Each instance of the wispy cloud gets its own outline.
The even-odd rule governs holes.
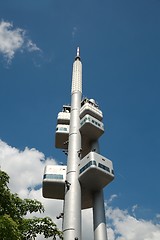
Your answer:
[[[32,42],[32,40],[27,37],[26,30],[19,28],[14,28],[13,24],[10,22],[6,22],[8,21],[1,20],[0,23],[0,54],[4,57],[7,62],[7,63],[11,63],[12,60],[17,52],[19,51],[23,52],[25,50],[31,52],[36,51],[40,51],[40,50],[36,45],[36,44]]]
[[[26,46],[29,52],[37,51],[41,51],[40,50],[36,45],[36,44],[32,42],[32,41],[28,39],[28,42],[27,40]]]
[[[116,194],[112,194],[114,195],[111,195],[109,199],[107,200],[107,204],[111,203],[114,199],[118,197]]]
[[[72,39],[74,42],[78,29],[75,25],[72,30]]]

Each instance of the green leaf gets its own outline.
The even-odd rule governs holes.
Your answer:
[[[22,199],[16,194],[11,193],[8,187],[9,180],[9,176],[4,172],[0,170],[0,239],[7,240],[20,240],[35,239],[38,234],[43,234],[45,238],[53,237],[58,236],[62,239],[62,233],[57,228],[55,224],[50,217],[38,218],[35,217],[27,219],[24,217],[29,213],[40,212],[40,213],[44,212],[44,208],[41,202],[36,200],[28,199]]]

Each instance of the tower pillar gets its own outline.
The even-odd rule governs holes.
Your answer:
[[[101,190],[93,192],[93,220],[94,236],[94,240],[108,240],[107,234],[106,223],[105,213],[104,202],[103,189],[101,189]],[[92,143],[92,150],[93,150],[98,153],[100,152],[99,148],[99,144],[97,140],[96,142]]]
[[[94,234],[94,240],[106,240],[108,239],[107,236],[106,222],[105,217],[104,198],[103,195],[103,190],[100,190],[93,193],[93,216]]]
[[[80,161],[81,139],[81,135],[79,130],[80,128],[80,117],[79,119],[81,103],[82,87],[82,66],[79,55],[79,49],[77,49],[77,55],[73,64],[72,86],[71,93],[71,104],[70,123],[68,149],[67,169],[66,178],[65,196],[64,203],[64,209],[63,232],[63,240],[81,240],[81,188],[79,180],[79,170],[78,165]]]

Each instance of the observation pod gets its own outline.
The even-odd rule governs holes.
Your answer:
[[[70,122],[70,113],[71,107],[67,105],[63,105],[63,107],[62,112],[59,112],[58,115],[57,120],[57,124],[69,124]]]
[[[43,197],[47,198],[58,199],[64,199],[65,188],[66,172],[66,166],[52,165],[47,165],[45,168],[44,172],[42,188],[42,193]]]
[[[96,141],[104,132],[104,127],[103,123],[95,118],[88,114],[87,114],[81,119],[80,124],[81,124],[80,131],[83,137],[84,134],[85,138],[86,138],[91,141]]]
[[[86,98],[81,102],[80,117],[80,122],[81,126],[80,130],[83,137],[84,134],[84,137],[89,139],[91,141],[96,141],[104,132],[104,126],[102,122],[101,123],[103,116],[102,112],[98,107],[98,106],[95,101],[96,100],[90,99],[90,100]]]
[[[102,121],[103,116],[102,111],[98,108],[98,104],[96,104],[95,100],[91,99],[90,100],[86,98],[84,98],[81,103],[80,116],[81,120],[86,114],[89,114],[95,118],[96,118],[100,121]]]
[[[58,148],[63,149],[67,149],[68,147],[69,128],[70,124],[70,116],[71,106],[65,105],[63,105],[63,107],[62,112],[59,112],[58,115],[57,120],[57,124],[55,138],[55,147]]]
[[[95,152],[91,152],[85,156],[81,161],[79,165],[79,181],[80,181],[82,186],[91,191],[95,191],[99,190],[103,188],[111,182],[114,178],[114,174],[112,162],[108,159],[101,155]]]
[[[58,124],[56,128],[56,137],[55,144],[56,148],[64,149],[68,149],[68,143],[69,129],[69,125],[63,124]]]
[[[98,141],[99,137],[104,133],[104,126],[102,122],[103,116],[102,112],[99,108],[98,105],[95,100],[86,98],[81,102],[80,117],[80,123],[81,125],[80,130],[82,138],[82,149],[81,156],[82,158],[86,156],[91,150],[92,141],[93,142],[94,142]]]

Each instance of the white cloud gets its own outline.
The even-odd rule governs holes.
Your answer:
[[[26,147],[22,152],[18,149],[8,145],[8,144],[0,140],[0,165],[2,170],[7,172],[10,177],[10,187],[12,192],[16,192],[23,198],[29,198],[36,199],[42,202],[46,210],[44,214],[41,214],[41,216],[50,216],[60,229],[63,222],[55,218],[62,212],[63,206],[63,202],[58,200],[46,199],[42,197],[42,189],[35,190],[34,186],[41,184],[45,164],[56,164],[56,161],[53,159],[46,159],[43,153],[33,148],[31,149]],[[114,193],[106,203],[106,210],[108,239],[111,240],[155,240],[160,239],[160,225],[153,222],[142,219],[137,219],[135,215],[135,210],[137,209],[137,205],[133,206],[130,213],[126,210],[121,209],[112,207],[112,201],[118,196]],[[82,239],[89,240],[93,240],[92,211],[91,209],[82,211],[82,235]],[[160,214],[158,213],[156,214],[157,220],[159,220]],[[39,236],[36,240],[41,240],[44,238]]]
[[[109,227],[110,231],[108,232],[109,238],[111,240],[155,240],[160,239],[160,224],[156,224],[151,221],[149,221],[142,219],[138,219],[134,216],[133,216],[126,210],[122,210],[118,208],[113,209],[112,207],[107,207],[106,211],[106,215],[109,223]],[[136,205],[134,205],[132,210],[135,209]]]
[[[23,151],[21,151],[16,148],[10,146],[4,142],[0,140],[0,160],[1,168],[9,174],[10,178],[10,186],[12,190],[13,191],[18,193],[22,197],[29,193],[28,187],[31,191],[34,187],[42,182],[42,179],[44,167],[44,163],[45,157],[43,153],[35,149],[30,149],[26,147]],[[56,163],[55,160],[51,159],[46,159],[46,163],[51,162],[54,164]]]
[[[26,50],[30,52],[36,51],[40,51],[40,50],[36,45],[36,44],[31,41],[26,35],[26,31],[24,29],[18,28],[13,28],[13,24],[9,22],[2,20],[1,19],[0,26],[0,54],[6,59],[8,63],[10,63],[14,57],[16,52],[19,51]]]

